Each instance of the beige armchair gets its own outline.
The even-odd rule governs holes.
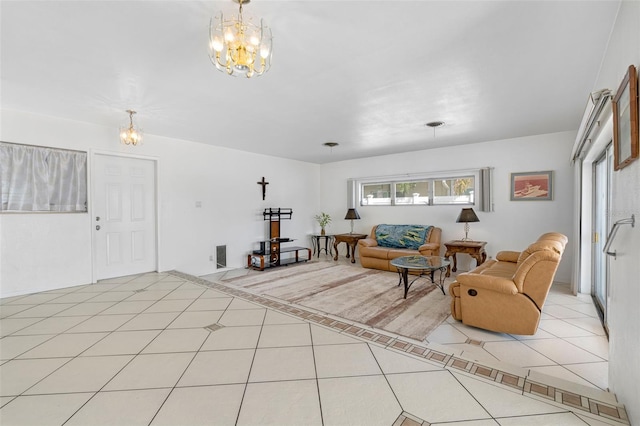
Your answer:
[[[453,318],[460,320],[465,324],[498,332],[523,335],[534,335],[537,329],[542,309],[566,244],[568,240],[566,236],[558,233],[548,233],[541,236],[523,252],[503,251],[498,253],[495,260],[489,260],[470,272],[459,274],[448,290],[452,296],[451,309]]]

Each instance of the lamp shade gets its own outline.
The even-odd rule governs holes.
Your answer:
[[[356,209],[354,208],[349,208],[346,214],[345,219],[352,219],[350,220],[356,219],[360,219],[360,217]]]
[[[479,219],[476,214],[472,208],[463,208],[460,213],[456,221],[458,223],[480,222],[479,221]]]

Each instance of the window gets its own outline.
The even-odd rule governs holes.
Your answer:
[[[479,187],[486,187],[487,201],[490,197],[489,191],[490,186],[489,179],[491,169],[483,169],[452,172],[444,172],[419,175],[411,175],[409,180],[406,175],[401,177],[369,178],[358,180],[360,206],[376,205],[395,206],[418,205],[476,205],[476,194],[482,193]]]
[[[395,183],[395,205],[407,205],[418,204],[425,205],[429,203],[429,181],[423,180],[416,181],[404,181]]]
[[[19,212],[87,212],[87,152],[82,152],[0,142],[0,184],[1,194],[0,211]]]
[[[472,176],[458,178],[438,179],[433,181],[434,185],[434,191],[433,204],[468,204],[472,205],[475,204],[474,196],[475,188],[475,178]]]
[[[391,184],[387,183],[381,184],[363,184],[362,187],[361,192],[363,195],[363,205],[391,205]]]

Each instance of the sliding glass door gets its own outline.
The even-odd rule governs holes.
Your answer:
[[[609,272],[608,268],[609,264],[608,257],[603,251],[610,226],[609,214],[610,210],[611,194],[612,155],[612,147],[610,144],[602,156],[594,164],[594,182],[593,186],[594,190],[593,198],[594,202],[593,222],[594,226],[593,235],[593,251],[592,255],[593,275],[593,280],[592,293],[597,307],[601,312],[605,329],[608,329],[607,324],[607,303]]]

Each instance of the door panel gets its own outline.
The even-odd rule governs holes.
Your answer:
[[[155,161],[104,155],[96,155],[94,161],[94,186],[95,190],[94,211],[95,215],[94,230],[95,235],[94,244],[96,267],[96,279],[103,279],[147,272],[157,270],[156,260],[155,183]]]
[[[612,154],[610,145],[604,154],[594,165],[594,192],[593,194],[594,206],[593,218],[594,230],[592,262],[593,266],[593,276],[592,295],[596,302],[596,306],[600,311],[602,315],[604,328],[607,328],[608,306],[609,268],[609,259],[603,252],[603,248],[605,244],[610,224],[609,215],[610,209],[611,193]]]
[[[121,234],[109,232],[105,234],[107,239],[106,242],[107,246],[106,255],[107,253],[106,264],[108,266],[112,266],[117,265],[122,263],[122,247]]]

